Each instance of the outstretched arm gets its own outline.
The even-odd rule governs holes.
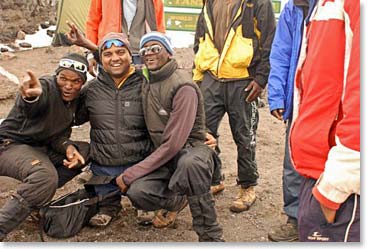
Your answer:
[[[84,36],[76,26],[74,23],[70,23],[69,21],[66,21],[67,24],[70,28],[70,30],[66,35],[69,41],[73,44],[78,46],[83,47],[93,52],[94,52],[98,50],[98,46]]]

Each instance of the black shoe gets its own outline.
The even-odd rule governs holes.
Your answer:
[[[298,228],[296,219],[292,218],[289,217],[287,223],[271,229],[268,235],[269,240],[276,242],[289,242],[298,241],[299,238],[298,233]]]

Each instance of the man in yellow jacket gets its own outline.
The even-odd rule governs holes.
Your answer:
[[[267,0],[206,0],[201,14],[198,21],[195,39],[194,81],[198,82],[204,97],[206,117],[206,124],[213,136],[218,137],[218,127],[225,113],[228,113],[232,135],[237,146],[238,158],[237,157],[238,171],[237,183],[240,187],[239,193],[230,206],[230,210],[234,212],[241,212],[249,209],[256,199],[254,188],[257,184],[258,174],[255,157],[256,141],[256,132],[259,119],[256,102],[257,98],[266,85],[270,68],[269,63],[269,56],[271,45],[275,30],[275,19],[271,1]],[[220,168],[214,173],[212,193],[223,190],[225,186],[221,182]]]

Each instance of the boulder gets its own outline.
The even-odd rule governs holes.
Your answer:
[[[10,52],[4,52],[0,54],[0,60],[5,61],[10,60],[16,58],[16,55],[14,53]]]
[[[23,48],[30,48],[33,46],[29,43],[25,42],[21,42],[20,44],[19,42],[19,46]]]
[[[20,40],[24,40],[26,36],[25,32],[24,32],[21,30],[20,29],[17,33],[17,39]]]
[[[2,47],[1,46],[0,51],[2,53],[7,52],[10,50],[8,48]]]

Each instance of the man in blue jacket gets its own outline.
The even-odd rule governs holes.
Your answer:
[[[285,151],[285,155],[283,165],[283,187],[284,211],[288,217],[287,222],[279,227],[271,229],[268,235],[270,240],[275,241],[293,241],[298,240],[297,215],[298,209],[298,197],[301,180],[301,176],[296,172],[290,160],[288,145],[288,138],[290,126],[292,122],[294,78],[300,51],[304,22],[306,18],[312,10],[315,0],[290,0],[285,6],[279,18],[277,27],[272,46],[270,57],[270,61],[271,69],[268,82],[268,100],[271,113],[277,119],[288,123],[286,134]]]

